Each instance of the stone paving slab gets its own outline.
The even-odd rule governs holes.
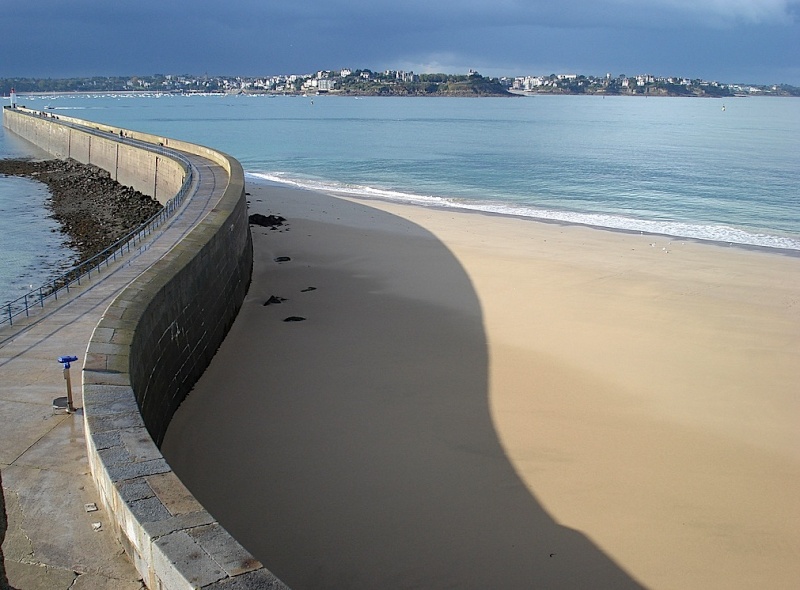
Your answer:
[[[38,440],[48,434],[62,418],[53,417],[52,401],[48,404],[25,402],[4,399],[0,399],[0,416],[2,416],[2,430],[0,452],[0,463],[11,464]]]

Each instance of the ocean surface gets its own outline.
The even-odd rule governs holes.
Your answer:
[[[0,175],[0,305],[23,295],[70,268],[77,259],[77,252],[64,246],[64,238],[60,231],[60,225],[50,217],[50,211],[44,206],[50,194],[46,185],[31,179]],[[0,123],[0,158],[47,157],[46,153],[6,131]]]
[[[400,98],[317,96],[306,97],[213,95],[182,96],[144,94],[19,96],[17,101],[25,106],[195,142],[225,151],[241,161],[250,181],[277,181],[310,188],[439,207],[454,207],[721,242],[800,251],[800,98],[766,98],[706,99],[576,96],[539,96],[519,98]],[[42,283],[58,264],[68,264],[74,255],[60,246],[61,240],[43,206],[47,192],[32,182],[0,176],[0,302],[16,297],[31,284]],[[29,154],[27,144],[5,131],[0,132],[0,158]]]

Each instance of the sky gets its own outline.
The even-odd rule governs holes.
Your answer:
[[[732,83],[800,85],[800,0],[189,0],[0,0],[0,77],[47,77],[51,78],[169,74],[263,76],[343,69],[402,70],[418,73],[466,73],[472,69],[490,77],[558,74],[679,76]]]

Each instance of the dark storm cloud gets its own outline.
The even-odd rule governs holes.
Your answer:
[[[557,72],[597,73],[649,73],[765,83],[784,82],[800,84],[798,2],[794,0],[492,0],[415,0],[385,2],[378,0],[240,0],[230,3],[219,0],[172,1],[48,0],[4,5],[0,28],[4,48],[0,69],[0,76],[50,76],[170,73],[198,73],[251,75],[310,72],[319,69],[358,68],[457,71],[473,68],[494,75],[547,74]]]

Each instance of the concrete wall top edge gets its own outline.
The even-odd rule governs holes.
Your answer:
[[[222,166],[229,174],[233,183],[240,177],[244,186],[244,174],[240,164],[237,160],[221,151],[204,146],[180,140],[90,121],[85,120],[59,114],[53,120],[82,126],[99,131],[105,132],[116,136],[121,132],[127,137],[157,146],[162,146],[204,157]],[[34,115],[41,115],[40,111],[17,106],[17,111]]]

